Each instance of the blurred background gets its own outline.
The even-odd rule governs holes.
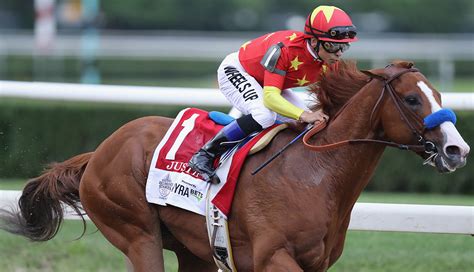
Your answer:
[[[383,67],[394,59],[413,60],[440,92],[474,92],[474,0],[407,0],[387,1],[367,0],[335,1],[271,0],[203,0],[195,1],[173,0],[28,0],[1,0],[0,5],[0,81],[32,81],[121,85],[125,86],[186,87],[217,88],[216,70],[224,56],[237,50],[244,42],[269,32],[286,29],[302,30],[306,16],[317,6],[325,4],[338,6],[350,15],[358,29],[360,41],[352,45],[344,58],[356,60],[360,69]],[[126,122],[141,116],[152,115],[175,116],[177,112],[188,105],[145,105],[118,103],[48,101],[0,96],[0,189],[20,189],[27,178],[38,175],[48,162],[65,160],[76,154],[94,150],[101,141]],[[474,205],[474,164],[468,160],[468,166],[450,175],[438,175],[433,168],[422,166],[421,159],[407,152],[388,149],[374,177],[361,199],[371,201],[391,201],[403,203],[419,203]],[[470,146],[474,146],[474,111],[458,111],[458,129]],[[407,269],[411,271],[446,271],[440,261],[427,270]],[[456,272],[473,265],[472,258],[468,264],[465,259],[457,260],[462,264]],[[471,244],[460,251],[474,258]],[[347,272],[353,266],[364,267],[361,263],[349,263]],[[203,107],[207,109],[230,110],[225,107]],[[392,268],[405,269],[392,263]],[[392,271],[379,268],[374,271]]]
[[[268,32],[284,29],[302,30],[306,16],[316,5],[325,4],[340,6],[350,14],[359,31],[360,42],[353,44],[346,57],[358,60],[362,68],[385,66],[390,59],[399,58],[414,60],[424,73],[444,91],[473,91],[471,81],[474,71],[473,35],[474,31],[474,2],[467,0],[439,1],[421,0],[377,1],[373,0],[333,1],[230,0],[226,1],[211,0],[189,1],[162,0],[112,1],[90,0],[38,0],[34,1],[20,0],[4,0],[0,5],[0,78],[10,80],[104,83],[108,84],[215,87],[215,70],[224,56],[238,49],[244,42]]]

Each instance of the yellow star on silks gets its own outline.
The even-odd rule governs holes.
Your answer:
[[[276,33],[275,32],[268,34],[264,39],[264,41],[268,39],[270,37]]]
[[[294,60],[293,58],[293,60],[289,63],[291,63],[291,67],[289,68],[294,68],[295,71],[298,70],[298,66],[302,64],[303,64],[303,62],[299,62],[298,57],[297,55]]]
[[[328,68],[327,65],[323,64],[325,65],[322,65],[322,73],[320,74],[322,74],[326,73]]]
[[[302,86],[303,86],[310,81],[306,80],[306,73],[302,79],[297,79],[297,85]]]
[[[292,35],[285,37],[287,38],[291,41],[293,41],[297,36],[296,32],[295,34],[294,32]]]
[[[251,43],[251,41],[248,41],[244,43],[241,47],[245,50],[247,45]]]

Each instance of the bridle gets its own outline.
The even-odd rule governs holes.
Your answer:
[[[396,79],[406,73],[413,72],[419,72],[419,70],[415,68],[406,68],[394,74],[388,79],[384,79],[372,76],[370,77],[373,79],[378,79],[384,82],[381,94],[372,110],[371,117],[370,116],[371,121],[374,114],[379,106],[385,95],[387,92],[390,97],[401,117],[405,123],[410,129],[417,140],[419,144],[415,145],[406,145],[388,141],[372,139],[353,139],[345,140],[334,143],[319,146],[313,145],[308,142],[311,137],[326,127],[327,122],[322,122],[315,126],[304,135],[303,140],[304,145],[311,150],[320,152],[329,150],[350,144],[365,143],[375,143],[398,148],[404,150],[411,150],[417,152],[425,152],[432,155],[436,154],[436,148],[434,143],[425,139],[423,135],[425,128],[423,120],[403,102],[403,100],[393,87],[391,83]],[[344,107],[334,116],[336,117],[346,108]]]

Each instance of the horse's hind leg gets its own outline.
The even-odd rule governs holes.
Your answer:
[[[120,229],[120,233],[116,233],[118,229],[113,229],[95,221],[94,222],[108,240],[123,252],[127,256],[133,267],[134,271],[164,271],[164,266],[163,253],[161,244],[161,240],[153,235],[143,234],[136,234],[136,226],[132,225],[126,228]]]
[[[82,179],[80,190],[81,201],[88,215],[102,233],[112,244],[123,252],[128,257],[132,264],[135,271],[164,271],[163,248],[160,227],[157,211],[146,203],[143,189],[129,176],[115,176],[113,182],[105,182],[102,178],[100,181],[93,171],[93,169],[88,168]],[[114,185],[121,184],[121,188]]]

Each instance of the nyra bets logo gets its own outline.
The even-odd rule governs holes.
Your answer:
[[[162,198],[166,198],[170,193],[172,189],[173,185],[173,183],[171,179],[169,174],[167,174],[163,179],[159,181],[159,191],[160,195]]]
[[[181,180],[181,184],[176,184],[173,189],[173,193],[177,194],[183,197],[189,198],[191,196],[195,197],[197,201],[201,201],[202,197],[203,197],[203,193],[199,191],[197,187],[193,184],[185,181],[186,180]]]

